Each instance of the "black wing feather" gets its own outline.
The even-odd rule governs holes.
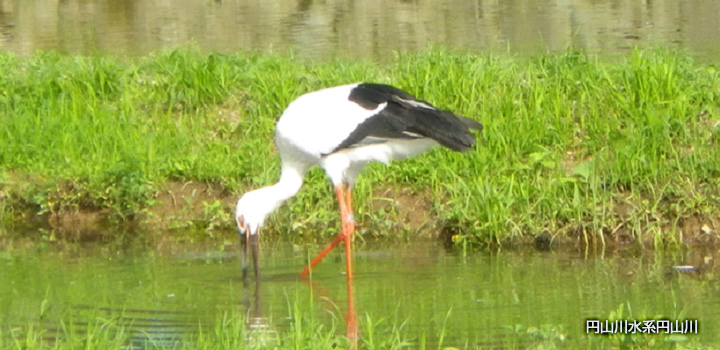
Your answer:
[[[437,108],[427,102],[417,99],[408,93],[388,85],[364,83],[355,87],[349,96],[349,100],[368,110],[376,109],[381,103],[387,103],[386,107],[379,112],[362,123],[338,146],[331,153],[347,148],[362,144],[365,139],[371,137],[389,139],[409,139],[421,137],[431,138],[444,146],[456,151],[468,151],[475,143],[475,139],[470,130],[481,130],[483,125],[469,118],[456,115],[448,111]]]

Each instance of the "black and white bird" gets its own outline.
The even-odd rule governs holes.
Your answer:
[[[247,271],[247,244],[251,244],[256,277],[258,273],[257,237],[266,217],[300,190],[305,172],[314,165],[322,167],[333,184],[340,207],[342,226],[341,232],[311,263],[300,275],[305,275],[330,251],[341,242],[345,242],[348,280],[352,280],[351,253],[351,238],[354,232],[351,188],[366,163],[375,161],[387,164],[392,160],[407,158],[426,151],[435,146],[440,145],[459,152],[470,150],[476,142],[471,130],[482,130],[482,124],[470,119],[436,107],[390,85],[359,83],[328,88],[305,94],[290,103],[276,124],[275,140],[282,162],[280,179],[276,184],[248,192],[239,199],[236,208],[236,220],[245,248],[243,255],[243,276]]]

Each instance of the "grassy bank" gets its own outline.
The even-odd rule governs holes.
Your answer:
[[[485,123],[476,149],[465,155],[442,150],[389,167],[374,165],[360,178],[356,193],[360,231],[379,235],[412,234],[419,230],[442,235],[460,244],[503,243],[539,237],[538,243],[556,239],[603,244],[611,242],[640,242],[658,245],[693,240],[714,240],[720,223],[720,79],[715,67],[698,65],[682,53],[659,50],[638,50],[619,60],[602,60],[575,53],[526,58],[466,55],[439,50],[399,55],[392,64],[345,61],[305,64],[285,55],[242,53],[225,56],[178,49],[135,60],[101,57],[84,58],[45,53],[26,58],[0,53],[0,185],[0,212],[5,223],[31,220],[75,227],[85,214],[90,222],[143,223],[173,228],[197,227],[223,230],[232,227],[231,206],[241,192],[276,181],[279,167],[272,140],[274,122],[287,104],[302,93],[324,87],[359,81],[390,83],[431,102]],[[337,232],[336,205],[323,172],[315,168],[298,196],[271,218],[265,232],[312,238]]]

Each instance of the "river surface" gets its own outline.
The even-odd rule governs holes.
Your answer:
[[[193,43],[205,51],[228,53],[240,50],[293,51],[299,59],[328,59],[334,57],[359,57],[380,61],[389,60],[395,50],[418,50],[433,45],[477,52],[505,52],[527,54],[564,51],[571,48],[601,55],[623,54],[633,47],[662,46],[686,49],[704,61],[713,61],[720,52],[720,2],[713,0],[654,0],[650,1],[608,0],[541,0],[519,1],[475,0],[396,1],[376,0],[359,1],[343,0],[312,1],[198,0],[0,0],[0,48],[26,56],[40,50],[54,50],[75,55],[110,54],[125,56],[141,56],[163,48],[172,48]]]
[[[668,342],[720,344],[720,292],[713,249],[656,253],[593,253],[577,251],[554,252],[533,250],[465,253],[431,242],[398,244],[370,243],[356,245],[354,290],[362,340],[368,333],[365,317],[374,321],[374,334],[389,334],[402,324],[401,335],[416,345],[421,341],[429,348],[441,346],[503,348],[585,348],[592,342],[605,341],[604,349],[618,346],[607,336],[587,336],[587,320],[617,318],[624,320],[697,320],[698,334],[651,335],[635,340],[668,345]],[[78,327],[102,319],[114,319],[130,328],[132,349],[145,349],[148,342],[170,347],[195,335],[200,328],[213,330],[213,324],[228,314],[244,314],[250,327],[277,335],[288,329],[297,304],[321,324],[338,325],[338,334],[343,335],[346,294],[343,252],[333,252],[315,269],[311,282],[296,277],[310,254],[316,253],[319,247],[301,248],[286,243],[261,246],[261,278],[245,284],[241,279],[237,246],[169,245],[161,248],[136,245],[44,245],[40,248],[7,250],[0,254],[0,330],[0,334],[21,336],[26,329],[43,330],[46,338],[53,339],[70,318]]]

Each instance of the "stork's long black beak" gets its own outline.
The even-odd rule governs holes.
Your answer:
[[[252,257],[255,277],[256,281],[259,277],[259,245],[258,241],[259,234],[251,234],[249,230],[242,228],[239,229],[239,234],[241,245],[242,274],[243,282],[247,282],[248,256],[248,249],[250,249],[250,253]]]
[[[239,227],[239,237],[241,245],[241,252],[242,274],[242,278],[244,282],[247,280],[247,269],[248,263],[247,259],[248,251],[248,236],[245,229]]]
[[[252,255],[255,276],[256,282],[259,278],[259,234],[250,234],[249,237]]]

